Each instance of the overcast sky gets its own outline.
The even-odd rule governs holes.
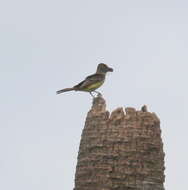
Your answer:
[[[147,0],[134,0],[130,1],[120,0],[50,0],[8,0],[0,2],[0,84],[1,88],[0,105],[0,190],[73,190],[77,156],[81,134],[87,113],[91,106],[92,99],[88,93],[78,92],[71,92],[57,96],[54,91],[66,87],[71,87],[81,81],[88,75],[94,73],[98,63],[103,62],[114,68],[114,72],[109,74],[104,85],[100,90],[106,100],[108,110],[111,111],[118,107],[134,107],[138,110],[144,104],[148,105],[149,111],[154,112],[160,117],[163,140],[164,144],[166,173],[165,189],[170,190],[182,190],[188,187],[187,173],[188,167],[188,134],[187,118],[188,90],[188,1],[159,0],[155,1]]]

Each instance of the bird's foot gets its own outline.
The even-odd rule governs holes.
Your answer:
[[[89,92],[92,97],[92,98],[101,97],[102,97],[102,94],[101,93],[97,91],[92,91],[94,92],[98,95],[94,96],[92,92]]]
[[[91,93],[93,92],[89,92],[93,99],[94,98],[96,97]]]
[[[97,97],[101,97],[102,95],[100,92],[96,91],[93,92],[97,93]]]

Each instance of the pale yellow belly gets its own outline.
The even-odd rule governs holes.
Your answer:
[[[98,82],[90,85],[84,89],[82,90],[85,91],[93,91],[100,87],[104,82],[105,81],[100,81],[102,82]]]

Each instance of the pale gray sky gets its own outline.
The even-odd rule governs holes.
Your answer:
[[[109,74],[105,84],[100,90],[107,102],[107,106],[110,111],[120,106],[131,106],[139,109],[143,104],[147,104],[151,112],[156,112],[161,120],[161,126],[164,145],[166,166],[166,181],[165,186],[167,190],[180,190],[188,188],[187,172],[188,168],[187,162],[188,158],[187,146],[188,142],[187,113],[188,99],[187,77],[188,69],[188,1],[159,0],[155,1],[147,0],[135,0],[131,1],[119,0],[74,0],[34,0],[30,1],[22,0],[7,0],[0,2],[0,82],[1,86],[0,105],[0,189],[5,190],[71,190],[74,185],[74,177],[80,138],[86,115],[91,106],[91,98],[88,93],[72,92],[58,96],[54,95],[56,90],[74,85],[82,80],[88,75],[94,73],[98,63],[103,62],[114,68],[114,72]]]

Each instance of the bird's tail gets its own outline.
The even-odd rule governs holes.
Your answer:
[[[74,90],[74,88],[67,88],[60,90],[56,91],[56,94],[60,94],[65,92]]]

